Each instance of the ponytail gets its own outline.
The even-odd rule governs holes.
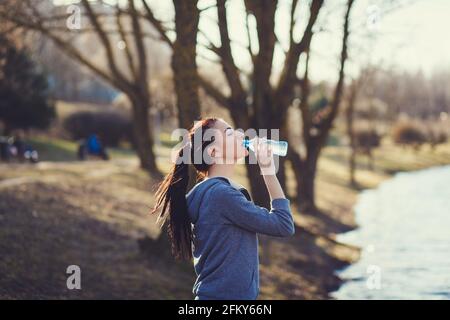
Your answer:
[[[162,208],[157,220],[161,228],[168,217],[167,231],[172,243],[172,252],[177,259],[188,259],[192,258],[191,248],[192,236],[192,232],[187,207],[186,194],[189,181],[189,166],[187,162],[177,162],[160,185],[156,193],[156,204],[152,211],[154,214],[158,209]],[[181,149],[178,156],[183,157],[183,149]]]
[[[188,159],[193,159],[194,151],[192,147],[192,141],[179,150],[178,159],[160,185],[156,193],[156,202],[154,207],[151,212],[153,214],[160,210],[157,221],[161,228],[168,219],[167,230],[171,243],[172,254],[178,259],[192,259],[192,254],[191,247],[193,239],[190,216],[189,218],[186,196],[189,180],[189,161],[183,158],[184,152],[188,152],[190,156]],[[199,122],[191,129],[190,138],[199,130],[210,128],[215,123],[215,118],[209,118]],[[203,174],[207,172],[209,165],[202,163],[194,165],[198,173]],[[204,148],[212,141],[207,142],[202,142],[202,146],[198,151],[203,153]]]

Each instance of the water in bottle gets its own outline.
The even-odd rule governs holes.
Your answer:
[[[271,148],[273,154],[281,156],[286,156],[288,147],[288,142],[284,141],[280,141],[265,139],[260,139],[260,142],[268,144]],[[244,140],[243,143],[244,147],[248,148],[254,152],[255,152],[255,139],[251,139],[253,140]]]

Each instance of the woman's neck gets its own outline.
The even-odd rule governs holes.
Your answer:
[[[220,176],[221,176],[232,179],[234,172],[235,164],[214,164],[209,168],[207,176],[209,178]]]

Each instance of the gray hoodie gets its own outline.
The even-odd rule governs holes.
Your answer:
[[[193,247],[194,267],[197,277],[193,290],[196,300],[211,299],[236,299],[249,300],[257,298],[259,291],[258,233],[280,237],[285,237],[293,235],[295,231],[289,200],[285,199],[274,199],[271,203],[271,210],[255,205],[249,198],[248,193],[244,188],[237,188],[233,182],[224,177],[213,177],[198,183],[187,195],[188,210],[192,223],[194,239]]]

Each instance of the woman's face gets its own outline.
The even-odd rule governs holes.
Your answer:
[[[214,125],[215,132],[214,134],[215,140],[212,146],[212,155],[217,163],[224,161],[221,163],[236,163],[236,161],[243,158],[248,155],[248,151],[243,145],[243,141],[245,137],[242,131],[238,130],[234,130],[227,122],[219,118]]]

